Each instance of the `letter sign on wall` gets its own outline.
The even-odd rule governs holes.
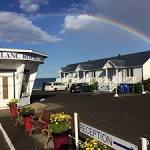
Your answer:
[[[16,52],[18,53],[12,52],[0,52],[0,59],[7,59],[22,60],[26,60],[37,61],[42,62],[45,60],[43,58],[36,55],[34,55],[26,53],[22,53]]]

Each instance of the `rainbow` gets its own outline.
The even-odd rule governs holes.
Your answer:
[[[134,35],[139,38],[143,40],[148,43],[150,43],[150,38],[143,33],[138,31],[138,30],[132,28],[127,25],[126,25],[114,20],[107,17],[99,16],[95,16],[90,14],[90,15],[88,13],[89,18],[91,16],[92,17],[96,19],[94,20],[96,20],[103,23],[117,27],[125,31],[126,31],[131,34]]]
[[[73,14],[61,13],[62,14],[58,13],[50,13],[46,15],[48,16],[55,17],[62,16],[66,17],[66,15],[78,16],[82,15],[84,16],[91,17],[92,19],[97,21],[103,23],[114,26],[115,27],[120,28],[120,29],[125,31],[143,40],[148,43],[150,43],[150,37],[147,36],[143,33],[135,29],[128,26],[129,25],[124,24],[112,19],[105,16],[97,16],[90,14],[77,14],[71,13]]]

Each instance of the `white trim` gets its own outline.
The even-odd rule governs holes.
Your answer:
[[[0,48],[0,51],[9,52],[17,52],[30,53],[36,54],[41,56],[48,57],[48,55],[34,50],[30,49],[20,49],[6,48]]]
[[[15,150],[15,148],[10,139],[3,127],[1,123],[0,124],[0,130],[1,130],[4,137],[10,149],[11,150]]]
[[[80,66],[82,65],[78,65],[75,70],[75,72],[78,71],[76,72],[80,71],[83,71],[82,67]]]
[[[108,65],[107,64],[111,65],[112,67],[113,69],[113,67],[116,68],[116,65],[115,64],[110,61],[112,60],[108,60],[103,66],[102,69],[110,68],[106,66]]]

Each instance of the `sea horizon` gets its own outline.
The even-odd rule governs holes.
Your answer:
[[[33,88],[34,90],[37,89],[42,89],[42,84],[45,83],[52,82],[56,81],[56,78],[36,78],[34,84]]]

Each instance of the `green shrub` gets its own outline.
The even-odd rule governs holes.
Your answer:
[[[146,91],[150,91],[150,79],[146,80],[143,81],[144,89]]]
[[[20,113],[22,117],[31,116],[29,115],[34,115],[35,110],[33,109],[35,108],[29,107],[25,107],[21,109]]]
[[[92,90],[98,90],[98,82],[95,82],[90,85]]]
[[[7,105],[9,106],[13,105],[17,105],[18,101],[18,99],[11,99]]]

